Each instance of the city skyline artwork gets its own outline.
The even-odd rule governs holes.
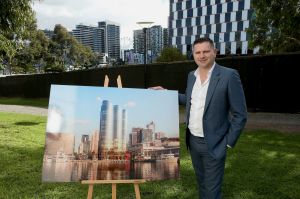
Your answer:
[[[51,85],[46,132],[42,180],[48,182],[68,182],[84,180],[107,180],[140,179],[154,180],[175,179],[179,177],[179,128],[178,95],[177,91],[163,90],[116,88],[110,88],[86,86]]]

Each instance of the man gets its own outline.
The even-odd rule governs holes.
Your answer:
[[[193,42],[193,54],[194,60],[198,67],[196,70],[189,73],[187,82],[187,86],[185,94],[179,94],[179,104],[186,104],[186,143],[191,155],[192,162],[196,175],[199,188],[199,195],[201,199],[221,199],[221,188],[223,180],[227,147],[232,148],[236,143],[245,125],[247,118],[247,112],[244,94],[238,71],[215,64],[216,52],[212,39],[207,38],[199,38]],[[159,86],[151,88],[155,89],[164,89]]]
[[[190,151],[192,162],[197,178],[201,199],[217,199],[221,198],[221,188],[223,179],[227,147],[232,148],[236,143],[245,125],[247,118],[247,112],[245,99],[243,90],[239,75],[237,71],[229,68],[226,68],[215,63],[216,51],[212,40],[208,38],[199,38],[193,42],[193,54],[194,60],[198,67],[195,71],[190,72],[188,76],[187,86],[185,94],[179,94],[179,104],[186,104],[186,140],[187,146]]]

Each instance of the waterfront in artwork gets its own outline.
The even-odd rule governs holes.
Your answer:
[[[175,179],[179,177],[179,134],[178,111],[178,91],[157,91],[146,89],[125,89],[82,86],[74,86],[52,85],[50,94],[46,135],[45,151],[43,159],[43,172],[42,177],[43,181],[56,182],[65,182],[85,180],[110,180],[133,179],[161,180],[166,179]]]

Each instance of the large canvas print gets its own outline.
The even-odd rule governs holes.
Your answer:
[[[43,169],[42,180],[50,182],[68,182],[84,180],[105,180],[140,179],[154,180],[175,179],[179,177],[179,129],[178,96],[177,91],[164,90],[113,88],[84,86],[52,85],[50,94],[46,132],[45,149],[43,160]]]

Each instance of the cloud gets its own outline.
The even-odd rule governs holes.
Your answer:
[[[153,21],[155,25],[160,25],[163,27],[167,27],[169,11],[169,0],[157,0],[153,1],[145,0],[88,0],[83,1],[79,0],[52,0],[46,1],[42,1],[34,2],[33,9],[36,13],[38,27],[42,29],[53,29],[56,24],[60,24],[67,28],[69,31],[75,29],[75,25],[82,23],[88,25],[92,25],[97,26],[97,22],[107,20],[115,22],[120,24],[121,33],[121,37],[133,37],[133,30],[138,29],[142,29],[135,23],[139,21]]]
[[[91,121],[89,120],[75,120],[74,122],[75,126],[76,124],[79,125],[87,125],[91,124]]]
[[[124,106],[124,107],[129,108],[135,107],[136,105],[136,103],[132,101],[127,102]]]

